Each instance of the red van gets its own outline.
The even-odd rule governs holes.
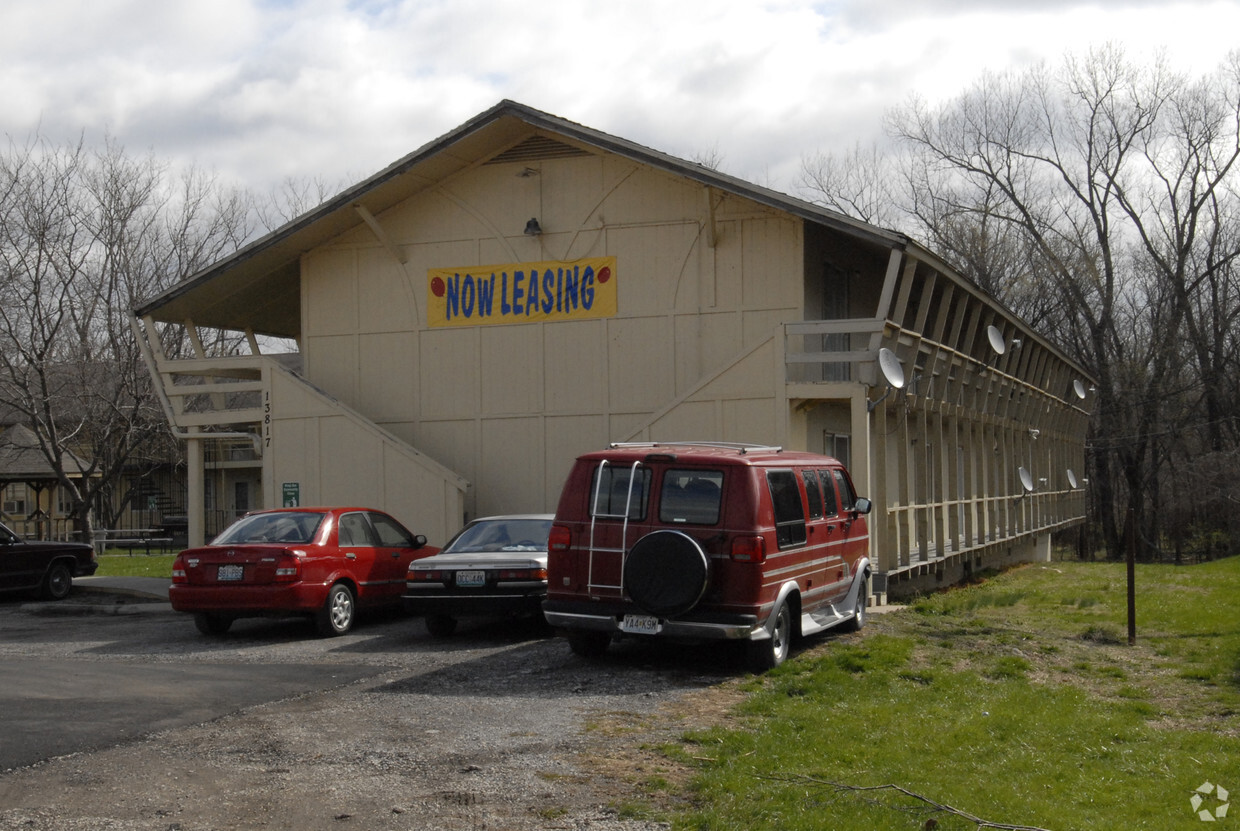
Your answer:
[[[613,638],[624,636],[746,640],[755,670],[774,667],[787,658],[791,637],[807,635],[841,624],[855,630],[864,625],[870,570],[866,516],[870,500],[857,497],[847,470],[834,458],[773,447],[728,443],[614,443],[609,449],[579,456],[564,486],[549,538],[548,593],[543,609],[549,624],[565,631],[573,652],[588,657],[600,655]]]

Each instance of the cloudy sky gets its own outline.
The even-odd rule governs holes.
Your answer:
[[[817,151],[841,152],[880,137],[883,112],[917,94],[935,101],[961,92],[986,71],[1016,70],[1109,42],[1122,44],[1130,57],[1146,61],[1162,48],[1171,66],[1196,75],[1214,69],[1240,41],[1240,3],[1235,0],[1022,0],[337,0],[2,0],[0,15],[0,132],[20,145],[36,133],[58,143],[83,135],[93,145],[109,134],[135,155],[148,151],[173,163],[196,163],[238,184],[264,189],[287,177],[350,185],[505,98],[686,158],[714,155],[725,172],[791,191],[802,157]]]

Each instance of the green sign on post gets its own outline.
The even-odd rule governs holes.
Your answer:
[[[300,484],[296,482],[289,483],[287,482],[282,484],[283,507],[299,507],[300,503]]]

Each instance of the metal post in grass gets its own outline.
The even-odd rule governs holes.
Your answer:
[[[1136,644],[1136,615],[1135,574],[1136,540],[1135,511],[1130,508],[1128,512],[1128,536],[1126,550],[1127,592],[1127,612],[1128,644],[1131,646]]]

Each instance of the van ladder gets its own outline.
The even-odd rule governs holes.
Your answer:
[[[642,465],[640,461],[635,461],[630,468],[628,485],[623,516],[612,513],[602,513],[598,510],[600,493],[605,471],[611,464],[605,459],[600,462],[596,472],[594,490],[590,503],[590,511],[591,519],[589,545],[587,549],[589,559],[588,564],[587,590],[592,593],[594,589],[617,589],[623,594],[623,583],[624,563],[628,549],[627,538],[634,487],[638,471]],[[620,583],[616,585],[604,583],[595,583],[593,575],[595,553],[619,554],[620,560]],[[623,517],[620,548],[601,548],[596,546],[596,524],[599,517],[615,519]]]

